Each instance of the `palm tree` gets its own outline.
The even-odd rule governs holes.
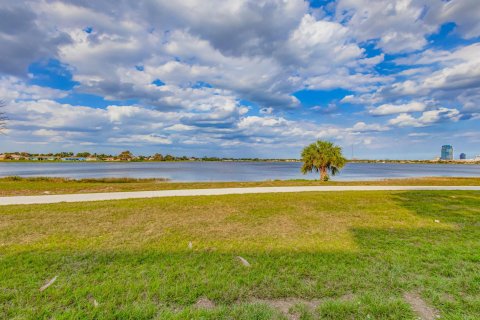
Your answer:
[[[343,156],[341,147],[337,146],[330,142],[319,140],[304,148],[301,155],[303,164],[301,170],[303,174],[314,171],[316,172],[320,172],[320,181],[326,181],[329,179],[328,172],[335,176],[345,164],[346,160]]]

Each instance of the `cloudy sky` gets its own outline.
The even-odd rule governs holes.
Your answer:
[[[441,144],[453,144],[457,153],[480,154],[480,0],[352,0],[325,1],[281,0],[184,0],[128,1],[114,0],[92,1],[0,0],[0,98],[7,102],[8,130],[0,139],[0,151],[58,152],[63,151],[117,152],[128,149],[138,154],[171,153],[175,155],[253,157],[297,157],[303,146],[317,139],[331,140],[341,145],[349,158],[353,148],[355,156],[364,158],[429,159],[439,155]]]

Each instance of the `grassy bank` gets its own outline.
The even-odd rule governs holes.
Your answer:
[[[36,319],[40,318],[157,319],[345,319],[416,319],[414,309],[423,304],[446,319],[480,319],[480,194],[476,192],[429,192],[365,192],[264,194],[130,200],[83,203],[2,207],[0,214],[0,318]],[[38,289],[56,276],[56,281],[42,292]],[[251,266],[244,266],[237,256],[243,257]]]
[[[480,178],[445,178],[439,177],[404,179],[394,179],[375,181],[361,181],[339,182],[335,181],[323,182],[312,180],[261,181],[257,182],[201,182],[193,183],[171,182],[160,179],[136,179],[122,178],[100,179],[87,179],[75,180],[60,178],[48,178],[44,177],[34,178],[6,177],[8,178],[0,178],[0,196],[28,195],[82,193],[111,192],[134,191],[157,190],[165,190],[209,188],[252,187],[291,186],[339,185],[467,185],[480,185]]]

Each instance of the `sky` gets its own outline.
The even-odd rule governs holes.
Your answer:
[[[480,0],[341,0],[334,1],[272,0],[231,0],[137,1],[115,0],[92,1],[0,0],[0,97],[7,105],[4,109],[9,119],[5,134],[0,136],[0,153],[17,151],[38,152],[83,151],[114,154],[126,149],[138,154],[169,153],[174,155],[231,157],[298,158],[302,148],[318,139],[328,140],[342,146],[346,157],[377,159],[432,159],[439,156],[442,144],[453,144],[456,159],[461,151],[472,157],[480,153]]]

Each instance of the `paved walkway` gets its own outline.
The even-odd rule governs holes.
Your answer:
[[[469,190],[480,191],[480,186],[294,186],[290,187],[263,187],[241,188],[194,189],[174,190],[146,191],[124,192],[100,193],[73,194],[53,195],[27,196],[22,196],[0,197],[0,205],[38,204],[42,204],[66,202],[81,202],[110,200],[163,197],[182,196],[205,196],[235,194],[272,193],[303,192],[321,192],[356,191],[396,191],[419,190]]]

